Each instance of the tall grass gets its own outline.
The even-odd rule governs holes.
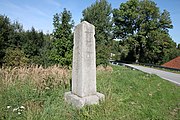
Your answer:
[[[43,68],[42,66],[37,66],[39,65],[33,66],[34,65],[27,67],[18,67],[10,68],[12,67],[1,68],[0,71],[0,77],[2,84],[7,86],[10,85],[14,84],[18,81],[19,82],[23,82],[28,81],[34,84],[37,88],[38,89],[45,89],[43,88],[49,89],[46,87],[51,87],[64,84],[65,85],[67,85],[71,76],[70,75],[70,70],[67,69],[59,66],[57,65],[52,66],[47,68]],[[48,86],[51,84],[53,86]]]

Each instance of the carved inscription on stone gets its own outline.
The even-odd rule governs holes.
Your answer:
[[[85,32],[86,36],[86,58],[87,64],[90,66],[94,64],[92,63],[93,61],[94,56],[95,58],[94,53],[93,48],[94,50],[93,45],[94,32],[91,30],[91,32],[88,28]]]

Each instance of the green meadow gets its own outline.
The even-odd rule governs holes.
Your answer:
[[[97,90],[105,95],[105,101],[100,102],[99,105],[95,105],[87,106],[81,109],[77,109],[72,106],[68,104],[64,101],[64,93],[70,90],[71,71],[66,69],[55,66],[56,67],[46,68],[46,69],[37,67],[29,68],[18,68],[14,69],[8,68],[4,68],[0,69],[0,119],[3,120],[156,120],[176,120],[180,119],[180,87],[174,84],[162,79],[155,75],[152,75],[120,66],[112,66],[112,69],[97,69]]]

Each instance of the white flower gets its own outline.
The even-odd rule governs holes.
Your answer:
[[[13,112],[18,110],[20,108],[15,108],[14,107]]]
[[[22,114],[20,113],[22,112],[18,112],[18,115]]]
[[[49,87],[45,87],[46,91],[47,90],[51,89]]]
[[[11,108],[11,106],[7,106],[7,109]]]
[[[20,106],[21,109],[25,109],[25,107],[24,106]]]

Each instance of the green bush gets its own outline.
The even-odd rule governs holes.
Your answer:
[[[28,62],[28,57],[27,59],[23,51],[18,48],[7,48],[5,54],[4,60],[4,64],[7,66],[15,66],[13,67],[19,66],[23,66],[27,64]]]

